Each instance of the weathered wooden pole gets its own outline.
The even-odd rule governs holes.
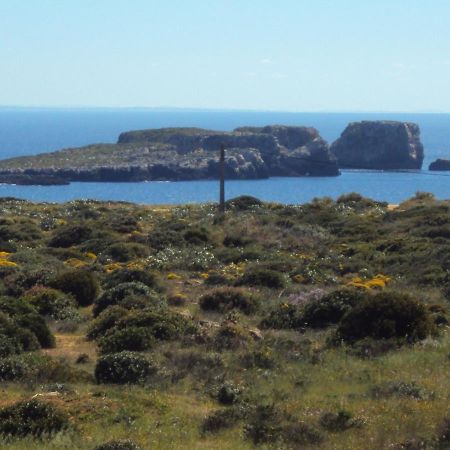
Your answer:
[[[220,194],[219,209],[221,213],[225,213],[225,148],[224,144],[221,144],[220,149],[219,167],[220,187]]]

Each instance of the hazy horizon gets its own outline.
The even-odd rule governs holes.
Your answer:
[[[77,108],[95,107],[110,108],[143,108],[299,112],[329,112],[450,113],[450,30],[448,26],[450,3],[446,0],[434,0],[430,6],[421,0],[364,2],[357,0],[318,0],[314,2],[299,0],[280,0],[276,3],[257,0],[215,0],[208,2],[200,0],[162,2],[157,0],[99,0],[20,2],[5,0],[0,2],[0,59],[3,64],[0,73],[0,105],[7,106]]]

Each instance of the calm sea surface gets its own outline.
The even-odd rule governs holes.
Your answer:
[[[277,124],[313,126],[317,128],[325,139],[331,142],[337,138],[350,121],[386,119],[417,122],[420,126],[426,154],[424,169],[437,157],[450,157],[450,114],[299,113],[245,112],[206,112],[138,110],[104,110],[0,109],[0,159],[22,155],[27,155],[99,142],[115,142],[120,132],[135,129],[186,126],[200,127],[221,130],[231,130],[237,126]],[[417,191],[433,192],[438,198],[450,198],[450,173],[432,173],[425,170],[414,172],[388,172],[344,171],[342,176],[335,178],[273,178],[266,180],[227,181],[226,193],[228,198],[244,194],[253,195],[261,199],[291,203],[304,203],[315,197],[327,196],[336,197],[344,193],[355,191],[376,199],[392,202],[399,202],[412,196]],[[184,182],[108,183],[73,183],[68,186],[52,186],[48,187],[0,185],[0,196],[12,196],[37,201],[59,202],[76,199],[122,200],[143,203],[159,204],[214,201],[218,198],[218,182],[210,181]]]

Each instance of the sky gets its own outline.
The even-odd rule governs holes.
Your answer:
[[[40,106],[160,107],[297,111],[323,111],[450,112],[450,0],[125,0],[0,0],[0,105]]]

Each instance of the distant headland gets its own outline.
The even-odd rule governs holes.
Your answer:
[[[365,121],[350,124],[344,131],[339,139],[330,146],[313,127],[273,125],[262,127],[240,127],[230,132],[215,131],[197,128],[168,128],[133,131],[121,133],[116,144],[95,144],[79,148],[72,148],[30,156],[12,158],[0,161],[0,183],[36,185],[65,184],[73,181],[106,182],[171,181],[213,179],[218,178],[219,149],[222,144],[226,147],[225,172],[227,179],[260,179],[274,176],[300,177],[304,176],[327,177],[340,175],[339,168],[370,169],[382,170],[421,169],[425,151],[420,140],[420,130],[416,124],[390,121]]]

